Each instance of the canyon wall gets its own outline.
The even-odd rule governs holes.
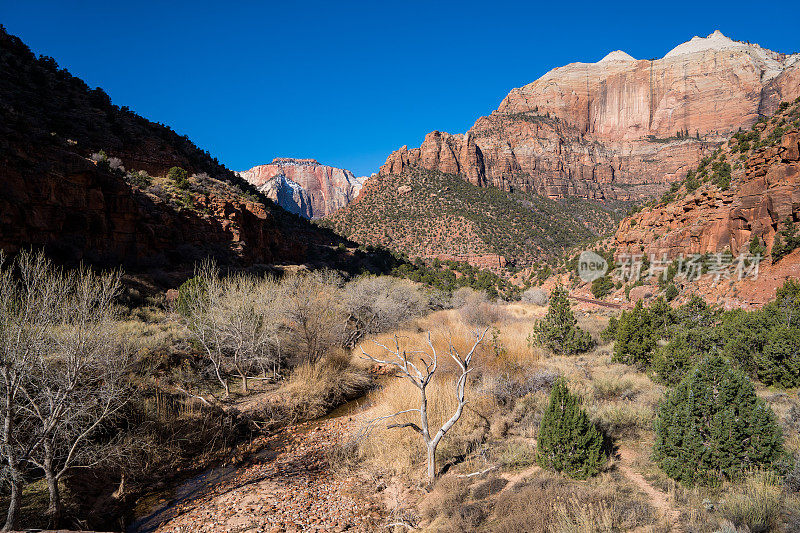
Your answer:
[[[556,198],[570,196],[606,200],[636,200],[659,194],[740,127],[749,127],[762,115],[771,115],[781,101],[792,100],[800,94],[800,53],[790,56],[732,40],[716,32],[704,38],[697,37],[676,47],[661,59],[637,60],[622,51],[612,52],[597,63],[574,63],[554,69],[531,84],[512,90],[490,116],[480,117],[466,134],[429,133],[420,148],[403,147],[390,155],[381,169],[381,174],[400,173],[413,166],[459,174],[476,185],[494,185],[505,190],[523,190]]]

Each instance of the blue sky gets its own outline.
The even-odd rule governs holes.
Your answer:
[[[166,123],[212,153],[233,170],[242,170],[279,156],[308,157],[364,175],[376,171],[391,151],[405,144],[418,146],[427,132],[436,129],[455,133],[466,131],[478,116],[492,112],[510,89],[531,82],[550,69],[574,61],[597,61],[613,49],[623,49],[638,59],[660,57],[681,41],[719,29],[731,38],[751,41],[780,52],[800,52],[795,2],[770,1],[765,9],[752,2],[546,2],[442,2],[313,2],[154,2],[0,0],[0,22],[38,53],[51,56],[91,86],[102,86],[117,105],[126,105],[149,119]]]

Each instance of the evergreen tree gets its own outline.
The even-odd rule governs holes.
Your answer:
[[[753,385],[743,372],[730,366],[724,358],[711,356],[702,360],[667,397],[660,407],[655,424],[656,436],[653,452],[654,459],[667,475],[685,484],[717,484],[753,467],[771,467],[783,459],[782,436],[775,415],[766,403],[756,395]]]
[[[597,474],[605,460],[603,452],[603,435],[591,421],[580,405],[580,398],[570,393],[563,378],[559,378],[554,385],[540,425],[537,443],[537,462],[544,468],[559,471],[578,479],[583,479]]]
[[[632,311],[623,311],[616,324],[615,331],[614,361],[646,367],[650,364],[651,354],[657,343],[657,337],[654,331],[649,310],[643,306],[640,299]]]
[[[608,295],[614,289],[614,285],[613,281],[609,275],[607,275],[596,279],[592,281],[591,288],[592,293],[596,298],[601,299]]]
[[[562,285],[557,285],[550,295],[548,311],[545,317],[537,323],[532,334],[531,339],[534,343],[545,347],[557,354],[563,354],[570,355],[588,350],[592,347],[593,341],[589,333],[582,330],[577,326],[577,321],[571,310],[566,289]]]
[[[758,368],[757,373],[759,379],[768,384],[779,384],[784,387],[795,387],[800,386],[800,328],[781,324],[769,332],[762,353],[756,355],[756,360]]]
[[[678,296],[679,292],[676,286],[672,283],[670,283],[667,287],[664,295],[667,301],[671,301],[673,300]]]

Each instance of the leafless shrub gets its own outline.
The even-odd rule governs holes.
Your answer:
[[[319,271],[310,273],[291,275],[282,281],[282,292],[287,322],[290,333],[289,340],[293,352],[299,360],[315,362],[333,348],[345,343],[347,314],[343,301],[340,277],[331,271]]]
[[[366,335],[389,331],[396,328],[402,323],[421,314],[430,308],[430,299],[422,290],[419,285],[410,281],[386,276],[363,276],[347,284],[344,290],[344,303],[350,318],[347,345],[353,345]]]
[[[500,374],[495,376],[484,376],[484,390],[489,394],[494,397],[498,404],[505,406],[513,405],[514,400],[536,392],[549,390],[560,375],[551,369],[544,369],[529,375],[520,377],[516,377],[506,372]]]
[[[125,167],[124,167],[121,159],[116,157],[111,157],[107,159],[109,167],[113,170],[118,170],[121,172],[125,172]]]
[[[530,288],[523,292],[521,299],[523,303],[528,303],[540,306],[546,306],[549,300],[549,296],[547,292],[542,289],[536,288]]]
[[[194,282],[184,286],[183,303],[187,326],[193,337],[202,347],[205,355],[212,364],[216,378],[223,387],[227,396],[230,392],[226,377],[227,372],[234,372],[241,380],[242,392],[248,391],[248,378],[255,371],[270,368],[275,372],[280,364],[281,352],[279,333],[283,311],[284,294],[275,280],[271,278],[261,278],[239,274],[222,278],[214,263],[205,263],[199,270]]]
[[[459,308],[459,312],[462,320],[466,325],[473,327],[485,327],[501,321],[509,316],[504,307],[489,301],[485,293],[478,292],[466,287],[458,290],[454,293],[453,300],[453,304]]]

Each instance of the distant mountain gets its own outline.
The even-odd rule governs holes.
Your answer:
[[[36,57],[24,43],[0,27],[0,148],[0,249],[9,254],[27,247],[45,248],[51,256],[67,264],[82,261],[105,265],[173,271],[191,270],[195,261],[210,256],[224,264],[237,265],[303,263],[356,269],[381,267],[355,263],[353,255],[343,249],[344,239],[280,208],[184,136],[113,104],[101,88],[92,89],[58,65],[51,57]],[[361,263],[375,259],[360,253]]]
[[[491,115],[480,117],[466,134],[451,134],[435,131],[426,136],[421,148],[402,148],[392,153],[381,168],[381,175],[400,174],[413,167],[459,175],[477,186],[492,185],[507,191],[535,192],[555,199],[570,196],[603,200],[639,200],[660,194],[740,127],[749,128],[760,116],[771,115],[781,101],[800,97],[800,54],[788,55],[730,39],[717,31],[704,38],[697,37],[676,47],[660,59],[637,60],[623,51],[613,51],[597,63],[574,63],[554,69],[527,86],[511,90]]]
[[[244,179],[289,212],[297,214],[307,219],[324,217],[333,213],[350,203],[358,194],[367,178],[357,178],[348,170],[323,165],[312,159],[275,158],[271,164],[257,166],[238,174]]]

